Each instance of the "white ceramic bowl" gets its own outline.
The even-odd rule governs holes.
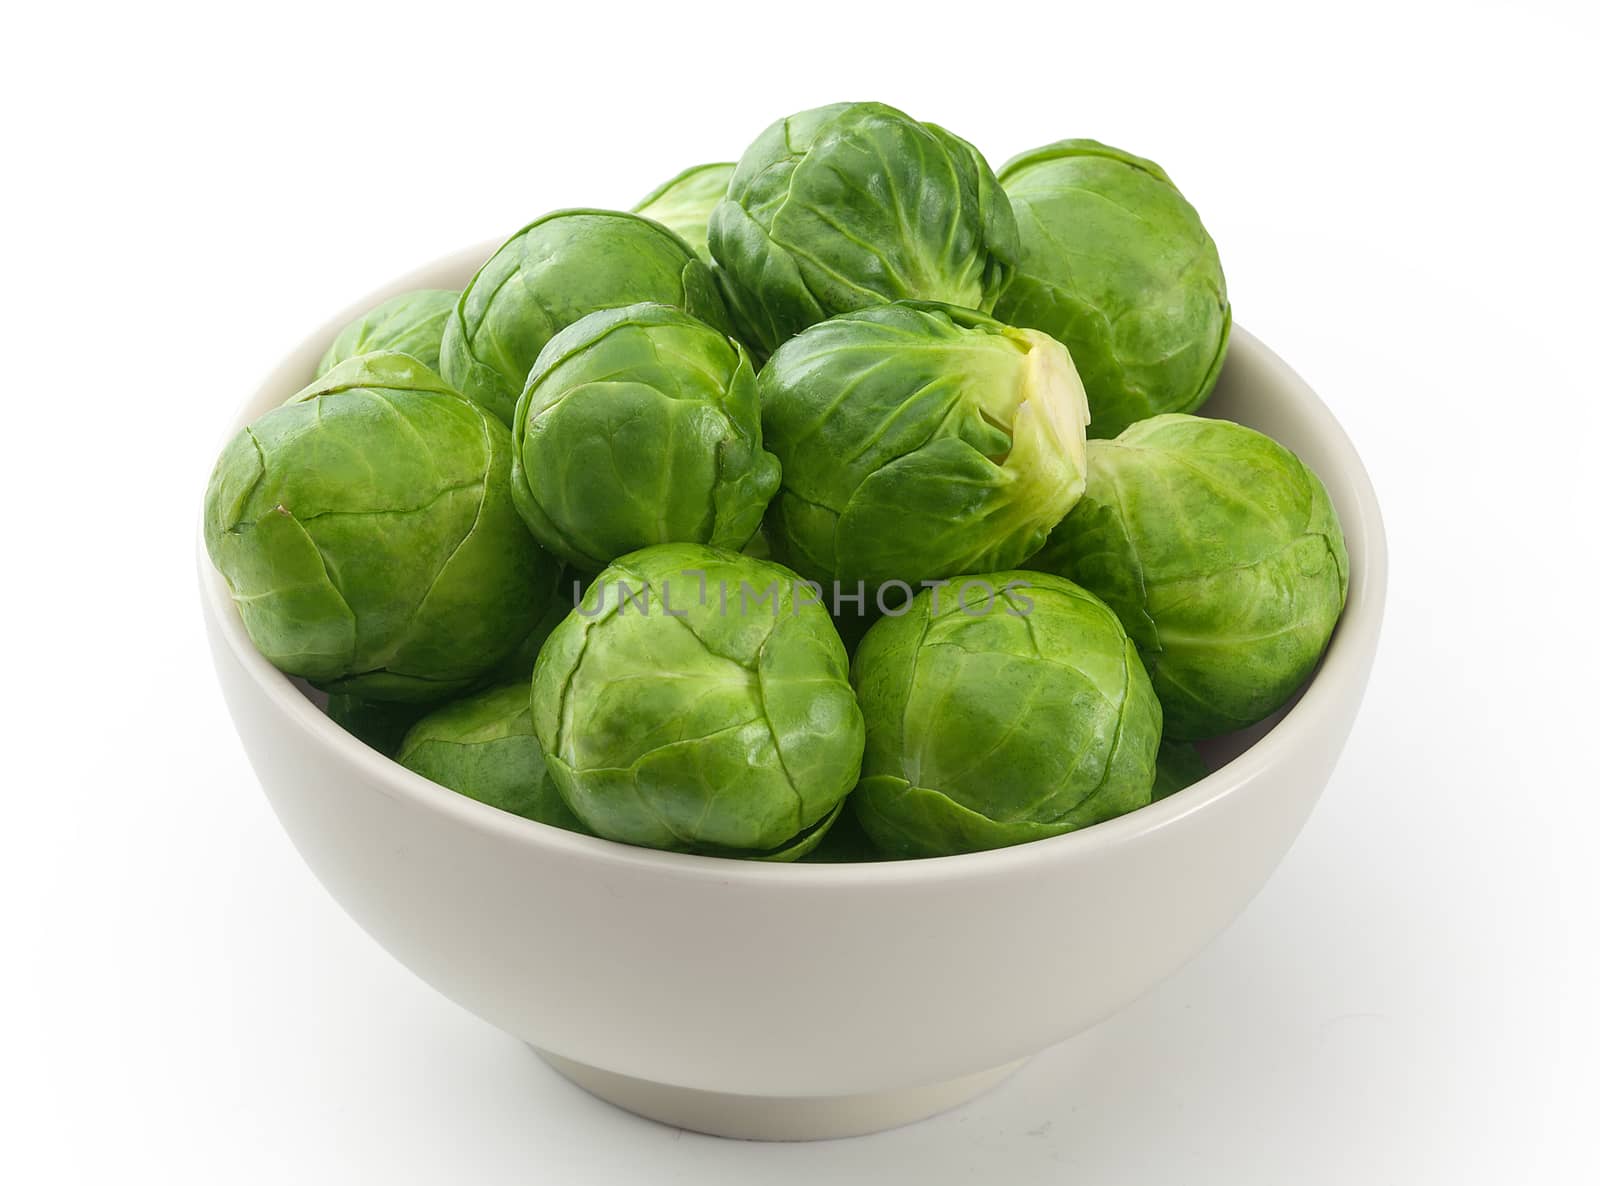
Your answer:
[[[219,679],[245,748],[277,815],[308,865],[346,911],[401,962],[462,1007],[530,1044],[570,1079],[620,1106],[683,1127],[746,1138],[791,1139],[859,1134],[921,1118],[970,1098],[1037,1053],[1120,1009],[1185,963],[1231,922],[1279,864],[1328,780],[1363,694],[1379,634],[1386,575],[1385,542],[1374,490],[1348,438],[1308,386],[1258,341],[1237,327],[1220,384],[1204,412],[1255,426],[1295,450],[1326,482],[1345,529],[1352,567],[1348,606],[1320,669],[1296,703],[1271,723],[1212,747],[1223,768],[1167,800],[1076,833],[997,851],[902,863],[782,865],[660,853],[565,832],[489,808],[412,774],[349,737],[255,650],[201,547],[202,604]],[[372,304],[407,288],[463,286],[493,244],[462,251],[371,294],[292,351],[240,410],[240,426],[302,387],[338,328]]]

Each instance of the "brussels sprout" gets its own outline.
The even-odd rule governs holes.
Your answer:
[[[752,538],[778,482],[778,460],[762,449],[755,376],[744,349],[719,331],[675,308],[647,303],[590,314],[554,336],[536,361],[513,421],[512,490],[518,509],[538,542],[580,569],[595,572],[617,557],[656,543],[697,542],[738,550]]]
[[[1211,771],[1193,744],[1163,740],[1158,750],[1154,785],[1152,791],[1152,802],[1159,801],[1205,778]]]
[[[579,209],[549,213],[518,232],[487,261],[467,286],[446,325],[441,348],[442,375],[449,383],[509,424],[517,401],[539,352],[556,333],[591,312],[649,300],[674,305],[725,331],[732,327],[709,270],[678,237],[655,222],[630,213]]]
[[[1084,490],[1086,403],[1068,352],[1042,332],[1009,328],[979,313],[925,303],[897,303],[824,321],[785,343],[758,376],[766,443],[782,463],[782,485],[766,520],[775,556],[811,579],[845,584],[919,581],[1013,566],[1035,551]]]
[[[410,727],[428,711],[429,706],[366,700],[347,694],[335,694],[328,697],[325,713],[335,723],[364,744],[387,757],[393,757]]]
[[[1093,417],[1092,436],[1113,437],[1131,423],[1159,413],[1193,411],[1209,396],[1223,363],[1232,317],[1217,249],[1193,209],[1162,170],[1152,162],[1090,140],[1067,140],[1022,154],[1003,166],[999,178],[1014,210],[1023,249],[1023,263],[994,309],[1003,321],[1047,332],[1068,346],[1086,388]]]
[[[547,774],[542,752],[533,732],[529,684],[522,681],[472,695],[431,712],[408,730],[395,759],[411,770],[454,791],[513,814],[570,831],[589,833],[560,797]]]
[[[1021,255],[1016,226],[1007,200],[987,163],[972,145],[942,129],[878,103],[846,103],[810,110],[773,123],[746,151],[708,225],[709,243],[741,338],[765,355],[792,335],[830,316],[900,299],[932,300],[989,311]]]
[[[816,846],[857,780],[862,752],[862,719],[848,681],[846,656],[826,614],[790,572],[776,565],[699,544],[667,544],[641,550],[615,562],[592,583],[579,607],[551,634],[534,670],[532,700],[535,730],[563,799],[594,832],[609,839],[673,850],[792,861]]]
[[[367,701],[347,694],[335,694],[328,697],[326,715],[366,745],[389,757],[395,757],[407,732],[424,716],[435,709],[433,705]],[[548,636],[573,607],[571,578],[562,570],[554,574],[553,592],[541,588],[536,597],[547,607],[510,656],[494,668],[481,682],[491,686],[516,683],[526,692],[536,658]]]
[[[344,729],[372,748],[390,757],[395,756],[405,735],[421,718],[434,709],[433,705],[366,701],[344,693],[328,697],[326,714]],[[538,654],[548,636],[573,607],[572,580],[565,570],[551,564],[545,566],[553,579],[548,588],[541,586],[535,598],[546,607],[511,654],[484,677],[482,682],[491,686],[517,682],[526,690]]]
[[[490,685],[529,681],[538,654],[548,637],[575,605],[574,582],[575,572],[562,566],[555,574],[552,591],[547,598],[541,593],[540,602],[546,607],[512,653],[486,677],[485,684]]]
[[[634,208],[634,212],[659,222],[681,237],[703,261],[710,263],[707,226],[712,209],[722,200],[735,169],[734,162],[699,165],[686,170],[651,193]]]
[[[1116,610],[1144,659],[1163,706],[1169,738],[1195,740],[1242,728],[1277,710],[1310,674],[1325,648],[1344,605],[1348,583],[1348,557],[1337,516],[1322,483],[1290,451],[1260,433],[1230,422],[1173,414],[1140,421],[1112,441],[1090,441],[1088,492],[1029,565],[1065,575],[1095,592]]]
[[[926,857],[1001,847],[1063,833],[1140,808],[1150,801],[1162,712],[1135,649],[1112,611],[1092,594],[1057,576],[1009,570],[919,593],[903,616],[886,616],[869,630],[854,657],[852,676],[867,725],[863,775],[852,801],[867,833],[882,852],[892,857]]]
[[[339,333],[318,365],[316,376],[321,377],[340,363],[367,353],[395,351],[409,355],[436,372],[440,364],[440,345],[445,324],[459,296],[458,292],[442,290],[420,290],[401,294],[382,303],[348,325]]]
[[[510,494],[510,434],[409,355],[380,352],[347,361],[244,429],[225,448],[210,479],[205,505],[205,539],[211,559],[226,581],[250,638],[269,662],[328,690],[371,700],[424,701],[442,699],[472,684],[510,654],[546,607],[554,561],[537,548],[515,511]]]

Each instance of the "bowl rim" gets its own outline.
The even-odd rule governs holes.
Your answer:
[[[1318,668],[1300,697],[1275,726],[1242,753],[1201,780],[1160,801],[1082,829],[1005,848],[927,858],[865,862],[776,863],[653,850],[564,830],[481,803],[416,774],[349,735],[256,650],[204,545],[203,510],[196,531],[202,608],[231,654],[270,703],[312,746],[328,750],[381,792],[507,842],[527,846],[531,854],[544,852],[658,876],[764,887],[838,888],[1005,876],[1045,863],[1085,859],[1178,824],[1185,818],[1206,811],[1292,759],[1302,740],[1339,715],[1340,687],[1362,679],[1380,630],[1387,582],[1387,548],[1381,513],[1370,478],[1345,430],[1307,383],[1265,344],[1235,322],[1228,351],[1252,355],[1304,408],[1335,456],[1354,497],[1354,515],[1340,514],[1350,558],[1350,584],[1345,609]],[[300,357],[318,356],[342,326],[386,298],[411,288],[440,286],[439,272],[470,272],[499,245],[494,241],[465,248],[419,267],[351,305],[307,336],[269,371],[229,422],[229,437],[252,419],[250,412],[268,393],[277,393]]]

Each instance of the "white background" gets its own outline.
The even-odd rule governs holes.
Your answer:
[[[753,5],[716,12],[686,3],[482,6],[478,4],[32,7],[5,17],[1,449],[5,682],[0,960],[0,1178],[16,1183],[819,1183],[1496,1183],[1594,1182],[1597,1046],[1596,572],[1597,200],[1594,6],[1581,4],[1187,5],[1160,12],[1115,5]],[[1159,159],[1196,203],[1221,247],[1238,319],[1295,364],[1338,414],[1368,461],[1387,515],[1394,568],[1386,633],[1367,703],[1327,796],[1277,877],[1217,945],[1147,998],[962,1111],[885,1136],[810,1146],[749,1146],[679,1133],[617,1112],[566,1085],[522,1047],[433,995],[347,922],[298,861],[257,791],[214,686],[199,627],[191,534],[206,474],[235,409],[275,357],[346,302],[403,270],[562,205],[627,205],[686,164],[736,155],[771,117],[838,98],[882,98],[973,139],[995,160],[1060,136],[1093,136]]]

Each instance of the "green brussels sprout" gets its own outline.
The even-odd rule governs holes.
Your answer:
[[[325,714],[345,731],[375,751],[392,758],[397,752],[406,733],[429,709],[428,705],[409,704],[366,700],[347,694],[335,694],[328,697]]]
[[[1256,431],[1228,422],[1172,413],[1138,422],[1112,441],[1090,441],[1088,491],[1029,566],[1063,574],[1092,590],[1115,609],[1139,649],[1164,708],[1168,737],[1179,740],[1201,739],[1248,726],[1280,708],[1316,666],[1343,609],[1348,586],[1348,559],[1340,524],[1323,484],[1289,450]]]
[[[848,680],[847,659],[826,613],[787,569],[735,553],[694,544],[667,544],[645,549],[616,561],[593,581],[578,608],[553,632],[539,658],[532,681],[533,724],[552,776],[569,807],[599,836],[653,848],[790,861],[815,848],[857,781],[862,751],[862,719]]]
[[[205,543],[258,650],[276,666],[327,690],[366,699],[419,702],[442,699],[473,684],[514,650],[546,606],[554,561],[538,549],[515,511],[510,492],[510,433],[422,364],[404,354],[379,352],[348,360],[242,430],[225,448],[209,481],[204,516]]]
[[[659,222],[681,237],[704,262],[710,263],[707,227],[711,211],[725,195],[736,166],[731,162],[699,165],[686,170],[658,188],[634,207],[634,212]]]
[[[407,732],[424,716],[434,709],[435,705],[369,701],[345,693],[328,696],[325,714],[342,728],[370,747],[391,758],[396,755]],[[554,571],[553,592],[540,591],[537,596],[547,607],[513,652],[487,675],[482,682],[490,686],[517,683],[526,691],[537,656],[548,636],[574,606],[573,583],[566,570]]]
[[[579,569],[594,572],[620,556],[657,543],[696,542],[737,550],[752,538],[779,480],[777,459],[762,449],[755,376],[744,349],[721,332],[674,307],[645,303],[589,314],[554,336],[536,361],[513,418],[512,491],[518,509],[537,541]]]
[[[1085,483],[1085,396],[1067,351],[1042,332],[1007,327],[979,313],[926,303],[898,303],[846,315],[815,325],[780,347],[758,378],[766,443],[782,464],[782,485],[768,512],[767,528],[776,557],[813,580],[880,586],[889,581],[911,582],[1014,566],[1033,553],[1080,496]]]
[[[549,636],[575,605],[574,580],[576,573],[562,566],[556,573],[552,593],[547,599],[541,598],[545,609],[509,657],[493,670],[486,679],[487,685],[529,681],[538,654]]]
[[[709,244],[741,339],[764,356],[804,328],[838,314],[903,299],[933,300],[989,312],[1021,256],[1017,230],[1006,196],[980,153],[965,140],[878,103],[844,103],[809,110],[774,123],[747,149],[708,225]]]
[[[395,758],[400,764],[449,789],[510,813],[573,832],[589,833],[560,797],[546,771],[543,755],[533,731],[529,683],[520,682],[477,693],[433,711],[416,723],[405,736]]]
[[[348,325],[339,333],[318,365],[315,377],[321,377],[340,363],[367,353],[395,351],[409,355],[436,372],[440,365],[440,346],[445,324],[459,297],[459,293],[445,290],[419,290],[401,294],[382,303]]]
[[[1155,779],[1151,797],[1152,803],[1161,800],[1203,779],[1210,773],[1210,769],[1193,744],[1163,740],[1158,750],[1156,762]]]
[[[682,240],[659,224],[631,213],[577,208],[550,213],[517,232],[483,265],[463,292],[446,325],[441,348],[442,374],[446,380],[508,424],[537,355],[555,334],[591,312],[651,300],[679,307],[722,330],[732,329],[709,269]]]
[[[1133,422],[1161,413],[1193,411],[1209,396],[1222,366],[1231,325],[1231,313],[1217,248],[1194,210],[1157,164],[1091,140],[1067,140],[1018,155],[998,175],[1015,213],[1024,260],[994,310],[1003,321],[1047,332],[1067,346],[1084,382],[1093,416],[1091,436],[1112,438]]]
[[[871,628],[855,654],[852,675],[867,726],[862,778],[851,802],[877,848],[890,857],[927,857],[1002,847],[1060,834],[1126,813],[1149,803],[1162,724],[1160,706],[1131,642],[1113,612],[1096,597],[1061,577],[1007,570],[919,593],[904,614],[885,617]]]

